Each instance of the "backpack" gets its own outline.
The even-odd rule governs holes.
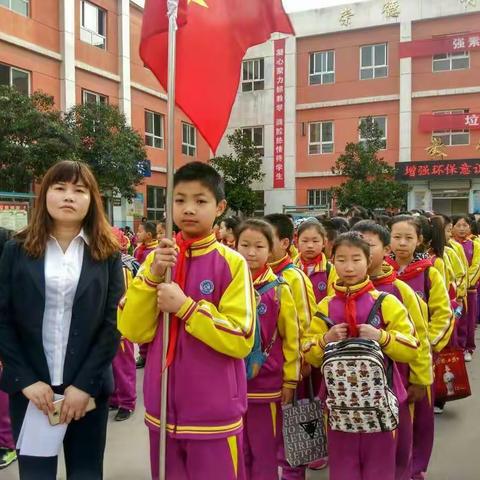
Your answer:
[[[272,348],[278,336],[278,330],[276,328],[270,341],[265,348],[263,348],[261,336],[261,329],[259,308],[260,306],[258,303],[256,312],[255,325],[254,344],[251,351],[245,359],[246,371],[248,380],[255,378],[258,374],[261,368],[268,358]],[[279,286],[285,283],[285,281],[282,277],[278,277],[274,280],[264,285],[256,292],[259,297],[270,290]],[[278,296],[279,300],[280,302],[280,296]]]
[[[393,362],[388,359],[389,365],[387,371],[385,367],[385,358],[379,344],[375,341],[356,338],[351,338],[346,340],[331,343],[326,346],[322,368],[327,390],[327,397],[326,404],[329,411],[329,424],[331,429],[351,433],[371,433],[391,431],[395,430],[399,425],[398,400],[391,389],[393,374]],[[376,301],[367,319],[367,324],[372,324],[387,293],[382,293]]]

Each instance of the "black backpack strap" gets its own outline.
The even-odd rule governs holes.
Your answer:
[[[334,326],[334,322],[328,317],[322,313],[317,311],[314,316],[315,316],[323,320],[328,326],[330,328]]]
[[[389,293],[383,292],[378,296],[371,310],[367,319],[366,324],[367,324],[371,325],[375,317],[379,311],[382,303],[385,298],[388,294]]]
[[[427,267],[424,271],[424,290],[425,300],[428,305],[429,298],[429,294],[430,288],[429,284],[430,280],[429,273],[431,267]]]
[[[331,263],[327,260],[326,267],[327,284],[328,284],[329,276],[331,271],[331,267],[332,267]]]

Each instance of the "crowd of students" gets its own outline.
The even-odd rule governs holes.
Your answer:
[[[109,401],[110,409],[118,409],[115,420],[126,420],[135,408],[135,373],[134,342],[142,345],[139,366],[145,365],[144,389],[145,421],[149,433],[151,474],[155,480],[160,475],[158,462],[163,332],[162,312],[171,313],[167,359],[169,369],[167,419],[167,478],[205,480],[212,478],[262,480],[282,480],[305,479],[307,469],[329,468],[330,480],[424,480],[434,444],[434,413],[441,414],[446,404],[435,400],[433,387],[435,358],[447,345],[461,348],[468,363],[475,352],[475,330],[479,312],[480,242],[475,218],[468,215],[447,216],[418,211],[375,217],[361,207],[354,207],[346,216],[308,218],[295,222],[285,214],[270,214],[261,219],[224,218],[226,204],[222,178],[212,167],[195,161],[180,168],[174,176],[173,219],[178,230],[173,239],[164,238],[164,225],[142,221],[135,238],[129,231],[114,229],[122,253],[125,293],[119,303],[117,325],[122,336],[113,364],[115,390]],[[292,467],[286,462],[282,434],[282,408],[305,395],[306,381],[310,376],[316,393],[325,401],[325,384],[321,369],[328,345],[353,337],[376,342],[393,365],[393,391],[399,404],[399,424],[395,430],[372,433],[348,433],[327,427],[328,456],[303,467]],[[253,346],[257,320],[266,360],[247,380],[245,361]],[[173,283],[165,283],[166,268],[173,268]],[[380,298],[381,303],[373,324],[369,319]],[[0,343],[0,357],[8,348]],[[9,355],[4,356],[8,368]]]

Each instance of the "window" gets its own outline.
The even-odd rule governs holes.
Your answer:
[[[470,145],[470,135],[469,130],[445,130],[443,131],[436,131],[432,133],[432,138],[439,138],[445,146]],[[464,114],[470,111],[467,109],[457,109],[459,110],[445,111],[440,111],[434,112],[434,115]]]
[[[470,59],[469,52],[468,51],[464,52],[450,53],[434,55],[433,58],[433,72],[451,71],[453,70],[470,69]]]
[[[330,195],[329,190],[315,189],[317,190],[307,190],[308,198],[308,206],[315,206],[327,208],[329,207]]]
[[[147,219],[154,221],[161,221],[164,219],[165,205],[165,188],[152,186],[147,186]]]
[[[196,153],[196,131],[194,126],[190,124],[182,122],[182,154],[194,157]]]
[[[263,190],[258,190],[260,191],[254,191],[256,198],[254,217],[263,217],[265,213],[264,211],[265,207],[265,194]]]
[[[164,115],[157,113],[151,111],[145,110],[145,144],[152,147],[162,149],[164,148]]]
[[[309,154],[320,154],[333,153],[334,149],[334,127],[333,122],[317,122],[309,124]]]
[[[242,131],[251,141],[261,156],[264,156],[264,141],[263,137],[264,137],[263,133],[264,131],[263,127],[243,127]]]
[[[249,92],[255,90],[264,90],[264,60],[262,57],[261,59],[245,60],[242,64],[242,92]]]
[[[363,46],[362,46],[360,50],[361,59],[360,78],[362,80],[380,78],[389,76],[388,75],[387,43]]]
[[[100,103],[104,104],[108,104],[108,97],[104,95],[90,91],[86,90],[82,90],[82,103],[84,104],[91,103],[100,104]]]
[[[30,76],[29,72],[22,70],[16,68],[8,65],[0,64],[0,85],[12,86],[17,88],[22,94],[28,95],[29,93]]]
[[[310,54],[310,61],[309,80],[311,85],[320,84],[330,84],[335,82],[335,71],[334,60],[335,62],[334,50],[330,51],[316,52]]]
[[[29,5],[30,1],[28,0],[0,0],[0,6],[3,6],[17,13],[27,16],[29,15]]]
[[[106,49],[106,11],[86,1],[81,1],[81,22],[80,37],[81,41],[88,43],[99,48]]]
[[[375,117],[371,117],[372,121],[379,127],[383,134],[381,138],[383,145],[382,149],[386,149],[387,141],[387,117],[383,116],[379,116]],[[362,133],[360,130],[359,134],[359,138],[360,142],[365,143],[366,139],[362,137]],[[367,121],[367,118],[361,118],[360,120],[360,124],[361,124]]]

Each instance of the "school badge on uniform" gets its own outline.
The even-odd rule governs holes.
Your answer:
[[[370,324],[376,328],[380,328],[381,324],[381,317],[379,315],[375,315],[371,321]]]
[[[202,294],[207,295],[212,294],[215,288],[214,283],[210,280],[205,280],[200,283],[200,290]]]
[[[318,289],[321,291],[325,291],[327,288],[327,284],[324,282],[322,281],[318,283]]]
[[[267,311],[267,307],[266,304],[262,303],[259,303],[261,304],[257,307],[257,311],[259,315],[265,315]]]

